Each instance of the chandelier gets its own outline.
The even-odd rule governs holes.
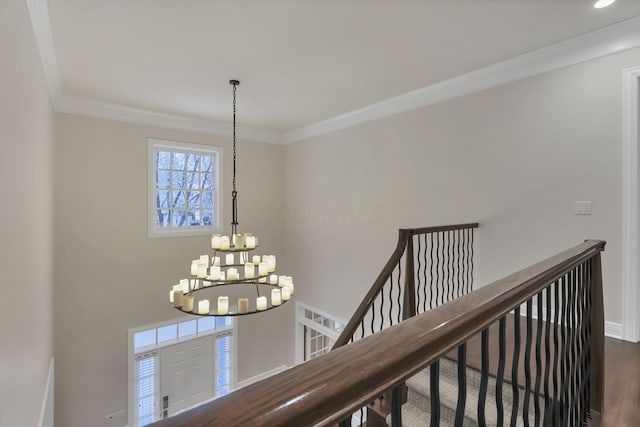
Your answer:
[[[181,280],[170,290],[170,302],[173,307],[182,312],[202,316],[233,316],[251,314],[276,308],[290,300],[294,292],[294,286],[291,276],[276,275],[276,255],[254,255],[253,253],[259,246],[259,238],[251,233],[238,233],[237,213],[236,162],[236,91],[239,80],[230,80],[233,90],[233,161],[232,218],[230,235],[213,234],[211,238],[212,255],[206,254],[192,261],[190,269],[190,277]],[[196,300],[196,295],[202,296]]]

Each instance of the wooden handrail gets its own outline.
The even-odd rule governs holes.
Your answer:
[[[391,389],[510,312],[572,269],[590,258],[597,258],[604,249],[605,241],[590,240],[441,306],[360,340],[208,403],[154,424],[158,427],[179,426],[200,427],[216,425],[269,426],[288,426],[329,425],[337,423],[368,402],[371,398]],[[598,301],[598,291],[594,291],[592,323],[602,321],[602,300]],[[601,363],[600,355],[592,353],[592,365]],[[592,284],[597,286],[602,282],[596,277]],[[596,261],[593,270],[596,274],[600,264]],[[594,332],[603,325],[593,325]],[[592,378],[597,384],[602,379]]]
[[[403,256],[412,236],[420,234],[434,233],[448,231],[467,229],[478,228],[479,223],[468,223],[462,224],[416,228],[399,229],[399,233],[397,245],[395,249],[380,273],[354,313],[336,341],[332,349],[334,350],[348,343],[373,302],[381,291],[396,266]],[[408,318],[408,309],[405,309],[404,318]],[[406,292],[404,297],[407,298]]]

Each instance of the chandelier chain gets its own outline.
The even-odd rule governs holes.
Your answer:
[[[237,192],[236,187],[236,95],[237,83],[232,82],[233,88],[233,192],[235,193]]]
[[[239,80],[230,80],[230,84],[232,85],[233,89],[233,166],[232,199],[232,235],[236,235],[237,231],[238,222],[237,217],[237,199],[236,176],[236,159],[237,155],[236,138],[236,91]]]

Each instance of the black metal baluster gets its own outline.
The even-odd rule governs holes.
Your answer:
[[[575,335],[573,344],[575,356],[574,363],[574,368],[572,398],[573,417],[574,425],[578,425],[580,414],[580,398],[579,394],[580,378],[581,365],[580,342],[580,330],[581,326],[580,322],[579,291],[579,287],[582,280],[582,272],[581,265],[576,267],[576,280],[574,286],[573,312],[574,324],[574,331]]]
[[[448,257],[449,249],[449,237],[448,232],[444,231],[443,234],[443,254],[442,252],[443,260],[443,287],[445,290],[443,297],[443,304],[451,300],[451,290],[449,284],[449,255]]]
[[[584,377],[583,373],[584,365],[584,350],[583,345],[584,341],[584,323],[583,312],[584,308],[583,299],[583,287],[586,280],[585,263],[582,263],[578,268],[579,273],[578,275],[579,279],[576,285],[576,318],[577,326],[576,355],[577,359],[575,391],[576,397],[576,404],[575,413],[576,425],[582,426],[584,409],[583,402],[583,393]]]
[[[520,306],[514,309],[514,344],[513,342],[514,349],[512,362],[511,379],[513,398],[512,405],[511,420],[510,425],[515,426],[517,421],[519,401],[518,375],[518,371],[520,348]]]
[[[351,427],[351,416],[349,416],[349,417],[339,422],[339,427]]]
[[[461,279],[462,281],[461,286],[463,287],[465,295],[468,292],[468,270],[467,265],[468,261],[467,244],[467,233],[468,229],[463,229],[461,233],[462,234],[461,238],[462,254],[462,270]]]
[[[575,352],[573,348],[574,342],[573,303],[573,286],[575,282],[575,270],[571,270],[569,273],[569,282],[567,286],[567,377],[565,380],[565,416],[564,420],[567,425],[573,425],[573,387],[575,363]]]
[[[380,331],[385,328],[384,327],[384,307],[385,303],[384,290],[384,286],[381,290],[379,295],[380,299],[380,319],[381,317],[379,331]],[[389,304],[392,305],[392,301],[389,301]]]
[[[525,393],[523,403],[523,419],[525,427],[529,427],[529,408],[531,385],[531,357],[532,335],[532,299],[529,299],[526,303],[526,331],[525,350],[524,359],[525,381]]]
[[[429,284],[427,281],[427,277],[426,273],[427,267],[427,250],[428,244],[427,235],[425,234],[423,235],[424,243],[424,250],[423,252],[424,264],[422,272],[423,280],[424,285],[422,289],[424,298],[423,299],[423,303],[422,312],[427,312],[427,287]]]
[[[580,265],[580,280],[578,284],[578,299],[577,299],[579,334],[578,344],[579,368],[577,393],[578,397],[578,407],[577,422],[580,427],[586,422],[585,416],[586,412],[584,397],[584,391],[585,377],[584,373],[585,367],[585,356],[586,356],[584,347],[585,337],[585,324],[584,313],[585,307],[584,296],[585,298],[584,290],[586,282],[586,261]]]
[[[575,418],[576,414],[575,410],[576,402],[576,384],[577,362],[577,354],[576,350],[577,334],[576,309],[576,291],[575,287],[578,280],[579,271],[576,267],[572,272],[572,278],[569,289],[569,312],[568,310],[570,328],[569,326],[570,337],[569,341],[570,349],[570,353],[569,362],[570,370],[567,395],[569,404],[567,405],[568,411],[568,415],[567,419],[572,427],[575,425]]]
[[[551,321],[552,323],[551,314],[553,310],[551,303],[551,285],[544,290],[546,301],[544,327],[545,332],[544,337],[544,415],[542,419],[542,425],[546,426],[550,424],[549,418],[552,406],[549,391],[550,382],[549,373],[551,365]]]
[[[421,297],[421,291],[420,287],[421,283],[421,279],[420,274],[422,265],[421,264],[421,237],[418,233],[417,238],[417,250],[416,254],[417,260],[417,268],[415,273],[416,279],[415,287],[416,297],[416,315],[421,313],[419,309],[420,305]],[[407,272],[408,275],[412,272]]]
[[[434,233],[430,233],[430,254],[429,275],[429,279],[430,297],[429,306],[432,310],[437,304],[437,284],[434,284],[433,275],[433,269],[434,265],[433,258],[433,247],[434,249],[433,241],[433,237]],[[436,300],[434,306],[434,287],[435,289],[435,296]]]
[[[391,399],[391,427],[402,427],[402,410],[401,412],[402,404],[402,385],[392,388]]]
[[[575,347],[576,337],[575,306],[575,284],[577,280],[577,268],[571,271],[571,278],[568,290],[569,296],[568,312],[569,322],[569,340],[568,371],[567,394],[567,423],[572,426],[574,425],[575,385],[576,355]]]
[[[453,301],[456,297],[455,278],[455,266],[453,256],[453,231],[447,231],[447,236],[449,240],[449,244],[447,248],[447,268],[449,276],[448,280],[449,292],[450,292],[449,301]]]
[[[559,399],[559,409],[560,417],[559,421],[561,425],[566,425],[566,407],[567,403],[566,398],[567,370],[568,347],[567,324],[568,322],[567,317],[568,305],[567,290],[569,278],[567,274],[562,282],[561,295],[562,307],[560,327],[561,337],[560,368],[561,375],[560,380],[561,389]]]
[[[448,262],[447,255],[447,240],[448,236],[447,236],[446,232],[442,232],[442,280],[441,278],[443,290],[442,303],[446,303],[449,299],[448,277],[447,260]]]
[[[481,377],[478,401],[477,414],[478,412],[478,422],[480,427],[486,427],[486,421],[485,412],[487,389],[488,385],[489,363],[489,329],[487,328],[481,332]]]
[[[430,399],[431,427],[438,427],[440,423],[440,407],[439,384],[439,360],[434,362],[430,366]]]
[[[471,237],[473,233],[473,229],[467,229],[466,239],[465,244],[466,242],[467,254],[467,276],[465,280],[467,288],[467,293],[471,292],[471,277],[473,273],[472,261],[471,244]]]
[[[452,242],[451,247],[451,271],[452,277],[451,281],[452,283],[453,299],[460,297],[459,290],[457,279],[458,274],[457,269],[457,242],[456,235],[457,231],[455,230],[450,231],[451,235]]]
[[[474,230],[470,229],[471,240],[470,244],[471,252],[471,273],[469,281],[469,290],[466,292],[470,292],[473,291],[473,238]]]
[[[457,373],[458,381],[458,396],[456,408],[455,422],[454,427],[462,427],[464,419],[466,400],[466,343],[464,343],[458,347]]]
[[[590,345],[590,327],[591,323],[590,308],[590,302],[589,298],[591,286],[591,258],[585,262],[585,270],[586,276],[584,290],[584,312],[583,316],[585,325],[584,330],[584,350],[585,355],[584,370],[584,401],[585,423],[591,417],[589,396],[590,396]]]
[[[461,280],[461,258],[462,258],[460,250],[460,234],[461,230],[455,230],[456,246],[456,264],[457,268],[456,275],[456,282],[457,295],[458,297],[464,294],[463,284]]]
[[[400,323],[402,321],[403,307],[402,298],[403,286],[401,282],[402,272],[402,265],[401,261],[398,265],[397,290],[398,288],[397,299],[398,312],[397,315],[397,323]],[[392,319],[390,319],[390,324],[393,324]]]
[[[497,426],[502,427],[504,423],[504,410],[502,389],[504,378],[506,351],[506,317],[502,317],[499,321],[499,354],[498,367],[496,379],[496,397],[497,419]]]
[[[441,267],[440,260],[440,255],[439,253],[441,249],[440,238],[440,232],[436,233],[437,244],[435,254],[436,252],[436,267],[435,271],[436,277],[435,285],[436,291],[436,307],[440,305],[442,300],[444,300],[444,288],[441,282],[441,278],[440,271]]]
[[[536,365],[536,374],[534,390],[534,424],[536,427],[540,425],[541,414],[540,399],[540,389],[542,377],[541,343],[542,342],[543,324],[544,320],[543,315],[543,291],[540,291],[537,295],[537,299],[536,303],[537,313],[535,353]]]
[[[375,299],[373,299],[372,302],[370,310],[372,314],[370,329],[371,334],[375,333]]]
[[[552,374],[553,383],[552,418],[551,419],[552,424],[558,422],[558,410],[559,388],[558,381],[559,383],[559,374],[560,346],[558,337],[559,325],[560,304],[559,289],[561,287],[562,277],[554,283],[554,325],[553,323],[554,332],[553,341],[554,339],[553,370],[553,376]]]
[[[388,315],[390,325],[392,322],[394,304],[393,303],[393,286],[394,282],[393,277],[393,270],[392,272],[389,280],[388,287],[389,291],[388,292],[389,306],[389,310]],[[383,288],[380,293],[384,292]]]
[[[551,355],[550,348],[551,338],[552,308],[551,287],[553,284],[545,289],[546,305],[545,328],[545,340],[544,338],[545,354],[544,381],[544,414],[542,422],[542,426],[546,426],[550,424],[550,413],[552,406],[552,402],[550,401],[549,386],[550,377],[549,376],[551,363]]]

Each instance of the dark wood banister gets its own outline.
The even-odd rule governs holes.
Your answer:
[[[360,340],[208,403],[154,424],[157,427],[180,426],[199,427],[218,425],[267,426],[288,426],[333,425],[368,402],[371,398],[391,389],[510,312],[582,262],[592,258],[592,301],[591,408],[598,410],[602,408],[604,356],[603,352],[604,328],[603,307],[600,272],[600,252],[604,250],[605,241],[590,240],[436,308]]]
[[[413,246],[408,244],[412,236],[420,234],[432,233],[465,229],[478,228],[479,223],[462,224],[416,228],[399,229],[399,234],[397,246],[382,270],[354,313],[334,344],[333,350],[348,343],[371,305],[383,288],[393,270],[401,259],[408,246],[410,251],[413,252]],[[415,304],[412,298],[416,292],[404,292],[403,315],[403,321],[415,315]],[[405,277],[406,282],[405,289],[409,288],[413,289],[414,276],[408,273]],[[407,271],[412,271],[413,258],[407,260]]]

